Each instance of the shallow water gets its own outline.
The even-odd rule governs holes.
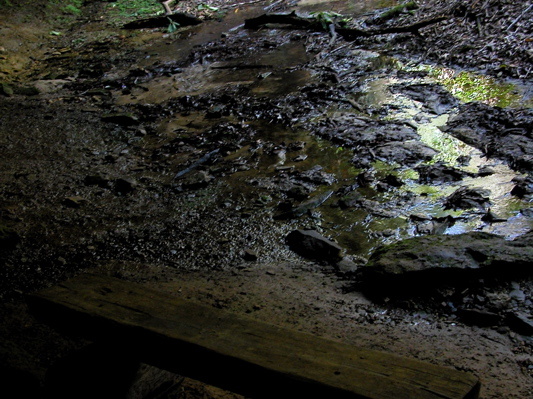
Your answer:
[[[457,219],[453,225],[445,229],[444,234],[457,234],[473,230],[492,232],[511,239],[533,228],[533,220],[519,212],[533,205],[508,194],[513,186],[512,179],[519,175],[502,162],[484,159],[478,150],[441,131],[438,127],[444,125],[454,109],[438,115],[425,109],[423,101],[416,101],[400,93],[393,93],[389,87],[396,84],[440,83],[461,100],[467,99],[462,94],[467,91],[469,98],[483,99],[493,105],[515,106],[527,102],[527,90],[516,86],[507,86],[479,75],[462,75],[449,69],[421,78],[398,78],[398,70],[410,71],[396,60],[363,50],[353,51],[352,65],[359,64],[371,72],[350,81],[356,89],[353,94],[359,104],[374,113],[372,117],[406,122],[416,128],[421,141],[440,152],[430,163],[440,161],[469,173],[477,173],[480,168],[490,166],[496,173],[483,177],[468,177],[459,182],[430,184],[419,182],[417,173],[411,167],[379,161],[374,162],[370,169],[378,181],[391,174],[399,177],[406,184],[393,190],[379,192],[374,188],[357,189],[368,198],[381,203],[388,216],[378,216],[362,209],[342,209],[338,207],[339,196],[334,195],[317,209],[293,223],[304,227],[317,228],[338,241],[352,254],[367,256],[378,246],[418,234],[411,215],[424,215],[429,220],[450,216]],[[281,98],[317,81],[316,71],[307,67],[311,59],[302,41],[292,41],[270,50],[257,48],[245,56],[219,61],[193,64],[174,74],[155,77],[137,86],[128,94],[117,93],[118,104],[161,103],[177,97],[207,95],[215,91],[233,87],[245,88],[250,95],[265,98]],[[284,198],[274,188],[259,187],[249,182],[271,179],[286,171],[305,171],[317,165],[322,166],[324,171],[335,175],[336,181],[332,185],[318,188],[311,196],[317,196],[327,190],[336,190],[355,184],[357,175],[363,171],[356,169],[351,162],[355,152],[319,139],[304,129],[284,127],[265,120],[241,121],[257,129],[256,146],[246,146],[225,157],[225,161],[241,162],[242,169],[225,177],[219,189],[242,195],[252,202],[261,199],[261,205],[275,212],[276,204]],[[444,210],[443,200],[462,186],[483,188],[491,191],[491,211],[506,221],[491,224],[482,221],[483,213],[475,210]],[[361,14],[379,7],[394,5],[396,1],[330,1],[311,0],[298,2],[297,12],[305,14],[327,10],[342,13]],[[192,134],[199,133],[228,118],[206,118],[201,112],[184,115],[173,115],[160,124],[159,131],[174,139],[178,130]],[[217,38],[229,30],[238,35],[252,33],[239,31],[238,27],[244,16],[257,15],[262,9],[254,6],[245,9],[239,17],[229,16],[221,22],[194,28],[188,47]],[[291,153],[270,153],[257,151],[258,142],[283,147],[297,142],[306,142],[304,149]],[[322,111],[322,116],[335,118],[336,112],[358,114],[355,110],[332,106]],[[149,50],[167,54],[176,46],[169,43],[163,48]],[[410,201],[401,201],[409,192],[415,198]],[[273,35],[271,31],[266,30],[253,35]],[[459,164],[458,159],[471,158],[467,164]]]

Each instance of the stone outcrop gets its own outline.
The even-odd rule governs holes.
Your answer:
[[[497,235],[480,232],[470,232],[459,235],[439,235],[415,237],[382,247],[373,254],[365,267],[361,268],[360,279],[364,290],[377,295],[407,294],[430,290],[442,285],[462,286],[473,280],[488,277],[496,277],[509,278],[513,276],[530,274],[533,269],[533,232],[528,233],[512,241],[508,241]]]

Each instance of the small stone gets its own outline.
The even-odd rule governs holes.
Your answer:
[[[404,185],[404,183],[399,177],[395,175],[390,174],[386,176],[385,181],[386,184],[395,187],[400,187]]]
[[[117,113],[113,114],[109,114],[105,115],[101,118],[103,122],[108,122],[117,124],[123,126],[127,126],[138,125],[139,121],[137,117],[131,114],[127,113]]]
[[[474,309],[458,309],[458,315],[461,319],[461,320],[467,324],[471,324],[476,325],[481,327],[496,326],[500,324],[501,318],[498,314],[486,311]]]
[[[484,166],[480,168],[479,167],[478,176],[482,177],[492,175],[496,173],[494,169],[488,166]]]
[[[355,272],[358,268],[358,264],[356,264],[353,260],[348,257],[343,257],[336,265],[337,268],[339,272],[344,273],[351,273]]]
[[[494,223],[503,222],[507,221],[507,219],[500,217],[489,209],[487,212],[481,219],[482,220],[489,223]]]
[[[512,291],[511,291],[509,295],[511,298],[521,302],[525,301],[526,297],[525,293],[521,290],[520,289],[516,289]]]
[[[506,321],[507,325],[514,331],[519,334],[526,335],[533,335],[533,321],[526,314],[519,312],[511,312],[507,314]]]
[[[82,197],[78,196],[72,196],[70,197],[65,198],[64,202],[63,202],[65,206],[72,208],[78,208],[80,207],[88,201]]]
[[[446,199],[444,205],[444,209],[467,209],[474,208],[486,210],[490,204],[490,199],[489,199],[491,192],[486,189],[461,187],[448,197]]]
[[[110,184],[109,180],[99,175],[89,175],[91,176],[86,176],[84,180],[85,185],[90,186],[94,185],[98,186],[102,188],[109,188]]]
[[[120,178],[115,181],[115,191],[122,194],[127,194],[135,190],[137,183],[135,180],[127,178]]]
[[[533,208],[524,208],[526,209],[521,209],[520,212],[523,216],[529,217],[533,218]]]
[[[292,160],[295,162],[301,162],[307,159],[308,157],[307,155],[303,154],[297,156]]]
[[[244,252],[243,259],[247,261],[257,261],[258,259],[258,254],[254,251],[251,249],[248,248],[244,250]]]
[[[296,230],[288,234],[286,241],[290,248],[295,252],[302,256],[307,258],[327,261],[331,263],[336,263],[342,259],[341,253],[344,251],[338,244],[324,237],[315,230]]]
[[[0,94],[10,97],[11,96],[14,94],[13,88],[9,85],[5,83],[0,83]]]

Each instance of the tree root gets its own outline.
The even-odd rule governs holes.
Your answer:
[[[255,18],[245,20],[244,27],[248,29],[259,29],[265,27],[270,24],[283,25],[287,25],[292,29],[300,29],[318,31],[324,31],[323,25],[312,18],[305,18],[297,16],[295,12],[288,14],[265,14]],[[446,19],[443,15],[421,21],[408,25],[378,29],[364,30],[353,28],[347,28],[335,27],[335,32],[346,40],[351,41],[361,37],[370,37],[376,35],[399,33],[411,33],[419,36],[419,30],[430,25],[437,23]]]

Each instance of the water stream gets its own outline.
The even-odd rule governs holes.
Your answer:
[[[354,87],[361,88],[353,94],[358,103],[374,112],[372,117],[403,122],[415,127],[421,141],[439,152],[428,164],[440,162],[463,171],[470,175],[459,181],[448,183],[420,182],[418,173],[413,167],[376,160],[367,172],[372,172],[378,182],[390,175],[398,177],[404,184],[396,189],[381,191],[373,187],[361,187],[357,189],[365,198],[382,204],[383,215],[360,208],[341,209],[338,195],[334,195],[315,211],[301,217],[297,222],[301,227],[318,228],[338,241],[352,254],[367,256],[379,245],[420,234],[419,226],[413,222],[413,216],[425,218],[429,222],[452,217],[455,223],[443,229],[443,234],[457,234],[473,230],[479,230],[499,234],[511,239],[533,228],[533,220],[521,211],[533,205],[511,195],[512,179],[519,175],[504,163],[493,159],[485,159],[478,150],[441,131],[438,127],[444,125],[454,108],[438,114],[427,110],[423,101],[417,101],[390,88],[396,85],[440,84],[461,101],[482,101],[492,105],[504,106],[531,105],[530,91],[518,86],[477,75],[441,68],[423,67],[432,72],[422,77],[399,77],[398,71],[414,71],[395,60],[362,50],[352,54],[360,57],[360,65],[373,65],[373,71],[362,77],[354,77]],[[253,121],[239,121],[251,125],[257,132],[255,145],[244,147],[225,157],[226,162],[242,162],[242,169],[224,178],[226,190],[240,193],[252,202],[261,199],[263,206],[272,208],[273,213],[282,197],[277,189],[257,182],[274,178],[281,173],[304,172],[320,164],[325,172],[335,176],[335,183],[317,188],[310,197],[319,195],[327,190],[337,191],[356,182],[357,177],[363,170],[355,168],[352,162],[354,151],[320,139],[304,129],[284,127],[261,119]],[[316,81],[316,71],[306,67],[311,58],[300,41],[293,41],[271,50],[263,49],[252,58],[248,55],[230,60],[194,64],[175,74],[160,76],[143,83],[128,94],[117,93],[119,103],[160,103],[176,97],[202,95],[227,87],[247,87],[250,95],[266,98],[278,98],[294,93]],[[443,208],[443,200],[460,187],[476,187],[491,190],[491,211],[503,220],[490,224],[482,219],[485,213],[476,210],[452,210]],[[305,0],[299,2],[296,10],[305,14],[325,10],[351,14],[361,14],[379,7],[394,5],[397,1],[337,1]],[[172,136],[179,130],[193,134],[229,118],[207,118],[204,114],[175,115],[162,122],[160,129]],[[211,40],[221,32],[234,28],[233,34],[249,34],[237,30],[237,22],[231,16],[221,25],[213,23],[206,28],[195,28],[193,44]],[[340,105],[323,110],[322,115],[335,118],[335,112],[359,114]],[[306,143],[301,148],[289,153],[283,149],[295,143]],[[272,149],[280,145],[281,151],[257,151],[264,143]],[[479,169],[492,168],[493,174],[478,176]],[[169,43],[165,48],[150,51],[167,51],[175,46]],[[253,34],[271,35],[270,30]]]

